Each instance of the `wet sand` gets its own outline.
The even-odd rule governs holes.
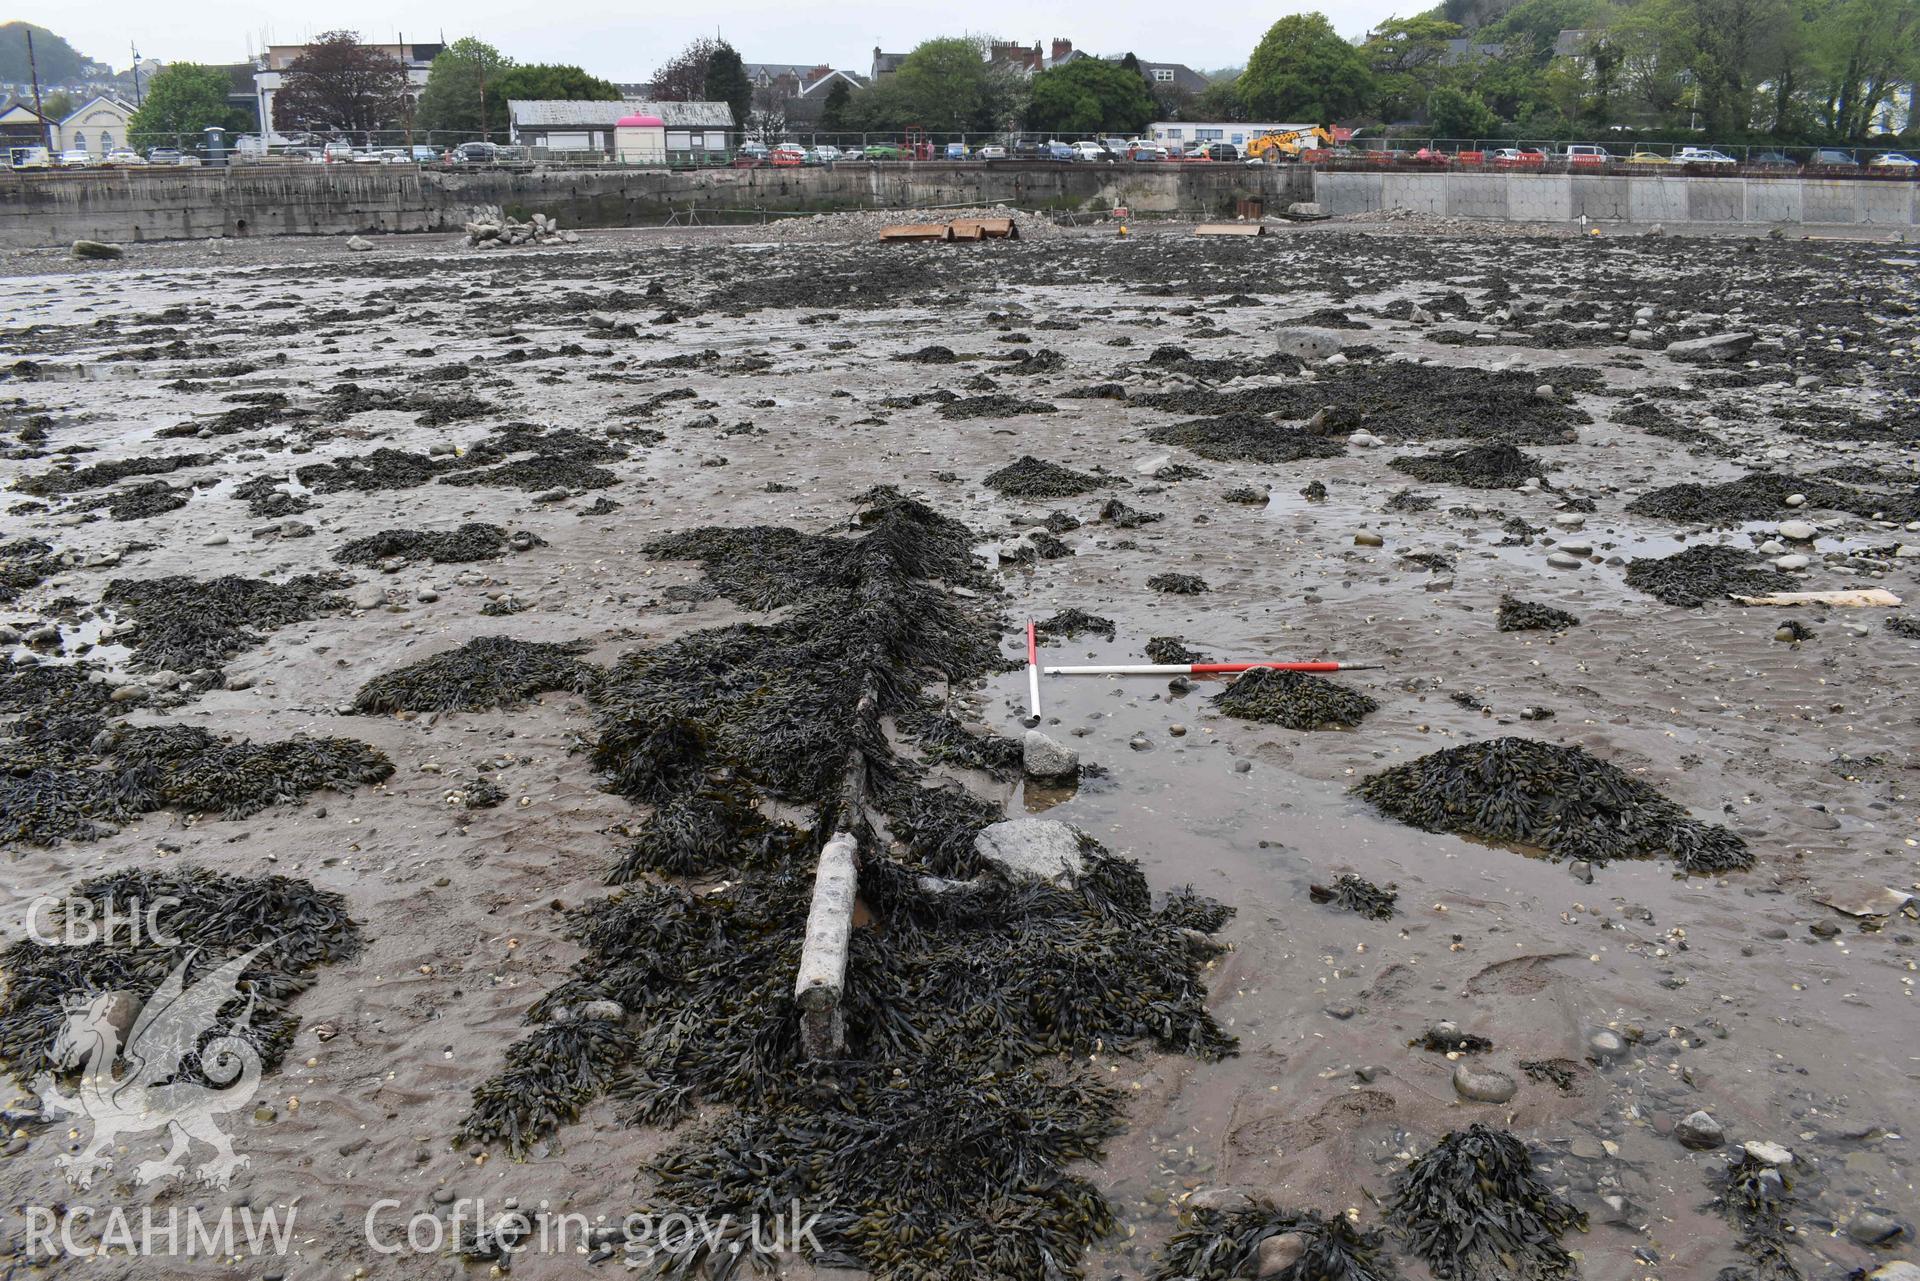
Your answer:
[[[394,759],[391,782],[231,821],[156,813],[97,843],[12,851],[0,918],[18,938],[29,902],[104,870],[157,863],[298,875],[346,896],[369,944],[299,997],[296,1047],[231,1132],[250,1164],[228,1189],[115,1190],[118,1204],[300,1206],[295,1253],[237,1274],[459,1276],[450,1258],[374,1253],[361,1228],[375,1203],[389,1228],[448,1192],[618,1218],[647,1199],[642,1164],[664,1136],[620,1126],[604,1101],[524,1163],[454,1151],[447,1142],[532,1004],[576,959],[559,911],[596,897],[633,806],[603,791],[574,742],[591,728],[583,700],[550,694],[525,710],[395,718],[340,715],[364,679],[482,635],[593,641],[592,662],[734,618],[731,606],[670,599],[697,571],[640,554],[649,537],[713,522],[842,529],[856,493],[890,483],[979,530],[988,555],[1056,508],[1078,515],[1071,558],[1006,569],[1010,618],[1078,607],[1116,620],[1118,636],[1059,643],[1050,660],[1138,662],[1147,637],[1173,634],[1212,657],[1338,658],[1387,666],[1342,677],[1383,704],[1355,730],[1296,733],[1214,715],[1209,681],[1177,696],[1158,678],[1049,678],[1045,729],[1109,772],[1068,794],[1015,790],[1007,806],[1069,821],[1142,864],[1157,891],[1188,884],[1237,908],[1209,977],[1212,1006],[1242,1052],[1216,1065],[1151,1054],[1102,1064],[1136,1101],[1096,1178],[1122,1210],[1123,1230],[1085,1262],[1088,1277],[1144,1276],[1187,1196],[1227,1184],[1373,1223],[1392,1172],[1446,1131],[1479,1120],[1513,1129],[1593,1220],[1574,1248],[1591,1279],[1708,1277],[1738,1260],[1731,1228],[1702,1209],[1723,1154],[1689,1152],[1670,1136],[1678,1118],[1705,1107],[1740,1141],[1784,1143],[1803,1170],[1794,1261],[1811,1278],[1915,1256],[1912,1133],[1920,1124],[1914,920],[1854,921],[1818,901],[1850,887],[1916,888],[1915,685],[1920,643],[1882,628],[1882,611],[1793,611],[1816,635],[1792,646],[1773,639],[1782,610],[1671,607],[1624,586],[1622,559],[1773,537],[1773,520],[1715,532],[1624,513],[1627,501],[1662,484],[1865,462],[1914,477],[1915,440],[1827,441],[1785,430],[1811,404],[1914,424],[1916,258],[1898,246],[1447,237],[1325,231],[1230,244],[1078,233],[1041,243],[835,248],[613,238],[562,251],[463,253],[432,237],[352,256],[256,241],[244,263],[151,259],[5,281],[0,479],[42,473],[75,447],[78,463],[204,450],[184,508],[132,522],[8,492],[0,540],[37,535],[80,560],[0,611],[21,632],[48,619],[82,639],[109,578],[318,573],[344,541],[395,525],[446,530],[473,519],[534,532],[548,545],[492,562],[355,571],[369,607],[278,629],[226,665],[230,685],[136,717],[263,739],[310,731],[364,738]],[[1458,445],[1446,433],[1282,465],[1208,461],[1144,433],[1192,417],[1063,393],[1110,380],[1137,394],[1199,385],[1145,363],[1162,343],[1208,358],[1254,361],[1329,306],[1362,324],[1330,340],[1462,366],[1601,376],[1568,400],[1589,417],[1572,444],[1531,446],[1556,490],[1469,490],[1410,481],[1388,459]],[[1750,841],[1755,867],[1719,878],[1677,879],[1663,862],[1615,862],[1578,881],[1563,862],[1392,823],[1346,794],[1356,778],[1436,749],[1503,733],[1580,745]],[[463,447],[512,421],[666,433],[619,464],[615,488],[555,497],[449,485],[320,495],[302,536],[229,496],[235,482],[373,448]],[[161,429],[231,409],[234,392],[277,390],[306,407],[337,383],[486,397],[488,414],[436,427],[398,410],[289,420],[210,440],[156,438]],[[1110,492],[1165,519],[1122,531],[1094,519],[1106,495],[1010,502],[979,480],[1022,453],[1129,482]],[[1892,521],[1783,508],[1823,525],[1804,587],[1883,586],[1912,601],[1918,559],[1871,577],[1821,555],[1919,541]],[[1461,1102],[1447,1057],[1407,1046],[1438,1018],[1494,1041],[1483,1062],[1521,1081],[1510,1105]],[[1059,412],[961,420],[881,402],[981,375]],[[64,1133],[54,1126],[0,1162],[9,1237],[24,1205],[76,1200],[54,1164]],[[1378,923],[1310,903],[1307,886],[1347,871],[1398,887],[1400,915]],[[1762,334],[1752,367],[1679,365],[1664,343],[1733,328]],[[1630,392],[1726,443],[1720,457],[1612,421]],[[1063,366],[1039,377],[987,358],[934,367],[890,359],[933,343],[989,358],[1016,346],[1057,351]],[[1580,615],[1564,635],[1493,629],[1503,591]],[[1026,683],[1016,672],[979,693],[978,719],[1017,734]],[[99,1277],[232,1274],[220,1263],[112,1260],[87,1266]],[[482,762],[510,799],[467,818],[446,794]],[[1871,1249],[1847,1237],[1849,1219],[1873,1206],[1907,1223],[1901,1241]],[[1468,310],[1422,324],[1382,312],[1457,291]],[[1144,582],[1165,571],[1204,577],[1206,595],[1157,595]],[[518,1276],[575,1275],[580,1255],[518,1258]],[[1630,1041],[1621,1061],[1590,1063],[1588,1038],[1609,1028]],[[1520,1060],[1566,1061],[1572,1089],[1526,1078]],[[1163,455],[1204,475],[1163,485],[1137,466]],[[1578,531],[1554,526],[1567,494],[1593,501]],[[1439,499],[1429,511],[1382,511],[1406,488]],[[502,590],[530,607],[505,619],[478,610]],[[1575,570],[1546,564],[1564,542],[1591,544]],[[1220,501],[1244,484],[1273,490],[1264,507]],[[444,387],[422,373],[458,362],[474,373]],[[1510,516],[1549,532],[1503,546]],[[52,420],[37,447],[11,439],[39,415]],[[1408,564],[1406,550],[1442,552],[1451,571]],[[651,396],[695,392],[637,417]]]

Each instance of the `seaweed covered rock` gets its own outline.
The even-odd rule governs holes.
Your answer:
[[[1110,498],[1102,506],[1099,513],[1099,520],[1118,528],[1134,528],[1161,521],[1165,517],[1160,513],[1134,509],[1117,498]]]
[[[1685,809],[1643,782],[1582,750],[1519,737],[1505,737],[1435,752],[1362,779],[1352,790],[1392,818],[1427,831],[1447,832],[1536,847],[1555,857],[1602,863],[1615,859],[1668,856],[1685,872],[1714,873],[1750,867],[1753,857],[1742,839],[1729,829],[1690,818]]]
[[[1108,486],[1111,482],[1091,474],[1077,471],[1024,454],[1013,462],[987,475],[981,483],[1009,497],[1034,498],[1057,498],[1072,497]]]
[[[1731,595],[1751,595],[1794,589],[1796,580],[1755,553],[1734,547],[1702,544],[1662,558],[1636,558],[1629,563],[1624,576],[1627,585],[1675,606],[1700,607],[1712,598],[1722,600]]]
[[[509,532],[501,526],[480,522],[470,522],[454,530],[440,532],[399,528],[389,529],[351,541],[334,552],[333,559],[343,564],[370,565],[389,558],[424,559],[440,563],[464,563],[498,558],[506,552]]]
[[[1795,1203],[1791,1157],[1782,1163],[1763,1159],[1751,1150],[1762,1145],[1750,1144],[1709,1178],[1714,1195],[1710,1205],[1736,1230],[1739,1249],[1753,1264],[1752,1276],[1777,1281],[1796,1281],[1802,1274],[1787,1250],[1794,1231],[1786,1217]],[[1782,1151],[1774,1147],[1766,1156]]]
[[[0,952],[6,988],[0,999],[0,1062],[21,1082],[79,1065],[55,1062],[53,1045],[72,1015],[70,1002],[91,1002],[116,992],[142,1004],[184,963],[183,983],[190,985],[258,947],[237,975],[238,994],[220,1007],[223,1018],[234,1019],[249,1005],[251,1020],[234,1028],[269,1070],[279,1064],[299,1023],[286,1006],[310,985],[320,964],[351,958],[362,940],[343,897],[292,877],[228,875],[196,868],[127,870],[93,878],[70,889],[59,912],[73,912],[82,900],[92,905],[91,920],[151,917],[155,929],[104,931],[94,942],[49,944],[27,938]],[[189,1055],[183,1065],[190,1079],[198,1077],[197,1057]]]
[[[1154,443],[1182,446],[1209,460],[1287,463],[1308,459],[1337,457],[1346,452],[1345,442],[1339,438],[1312,434],[1253,413],[1234,413],[1175,424],[1156,426],[1148,431],[1148,439]]]
[[[1324,678],[1301,672],[1256,668],[1241,674],[1230,686],[1211,700],[1221,711],[1236,718],[1280,725],[1292,729],[1304,731],[1332,728],[1351,728],[1380,705],[1370,696]]]
[[[1586,1229],[1586,1216],[1562,1198],[1536,1173],[1525,1145],[1510,1134],[1477,1123],[1466,1130],[1452,1132],[1395,1176],[1387,1209],[1388,1220],[1405,1243],[1441,1281],[1474,1281],[1478,1278],[1501,1277],[1521,1281],[1562,1281],[1576,1274],[1575,1261],[1558,1239],[1570,1229]]]
[[[243,817],[321,789],[342,790],[387,779],[394,770],[387,756],[357,739],[300,737],[268,743],[222,741],[204,729],[180,725],[116,727],[90,716],[65,716],[49,722],[23,719],[10,726],[11,740],[0,746],[0,844],[54,845],[63,840],[90,841],[144,813],[165,809]]]
[[[590,641],[532,642],[493,636],[478,638],[462,646],[374,678],[364,684],[355,698],[354,711],[365,714],[404,711],[479,710],[517,705],[541,693],[553,691],[585,692],[593,686],[599,671],[576,657],[591,647]]]
[[[1204,661],[1203,655],[1188,648],[1179,638],[1170,636],[1155,636],[1146,641],[1145,653],[1151,663],[1166,665],[1187,665]]]
[[[1339,875],[1331,885],[1324,886],[1317,884],[1310,886],[1310,897],[1315,903],[1328,904],[1378,920],[1389,920],[1394,914],[1398,896],[1394,886],[1381,887],[1355,874]]]
[[[1075,608],[1069,608],[1049,618],[1035,624],[1036,635],[1050,639],[1073,639],[1083,633],[1093,633],[1111,641],[1117,633],[1113,620]]]
[[[1389,466],[1424,482],[1485,489],[1517,488],[1528,480],[1544,477],[1545,470],[1541,462],[1509,443],[1500,442],[1475,446],[1423,456],[1394,457]]]
[[[1318,1212],[1285,1210],[1262,1198],[1228,1208],[1200,1207],[1188,1212],[1150,1275],[1153,1281],[1233,1281],[1256,1277],[1263,1281],[1390,1281],[1398,1275],[1385,1251],[1382,1233],[1362,1230],[1342,1214],[1323,1218]]]
[[[1626,511],[1685,524],[1722,526],[1757,520],[1777,519],[1789,508],[1788,497],[1802,496],[1806,508],[1845,511],[1855,515],[1905,521],[1920,517],[1920,486],[1901,492],[1884,492],[1860,488],[1819,477],[1798,477],[1768,472],[1753,472],[1732,481],[1711,484],[1683,482],[1644,493],[1627,504]]]
[[[1204,593],[1209,590],[1209,586],[1201,577],[1191,574],[1170,572],[1156,575],[1149,578],[1146,585],[1152,590],[1166,594],[1191,595]]]
[[[18,492],[41,497],[58,496],[106,486],[132,476],[148,476],[168,474],[181,469],[204,465],[210,461],[209,455],[196,453],[132,458],[99,463],[77,468],[65,468],[19,477],[13,486]]]
[[[1578,625],[1580,620],[1570,613],[1551,606],[1520,600],[1510,595],[1502,595],[1496,613],[1496,629],[1501,631],[1541,630],[1560,631]]]
[[[18,538],[0,544],[0,605],[9,604],[25,592],[59,570],[59,563],[50,544],[35,538]]]
[[[353,580],[341,574],[309,574],[281,583],[229,575],[207,581],[182,575],[140,580],[112,579],[103,594],[103,602],[138,624],[134,645],[134,661],[144,667],[185,671],[219,667],[227,658],[264,640],[250,628],[276,628],[347,608],[348,601],[335,593]]]

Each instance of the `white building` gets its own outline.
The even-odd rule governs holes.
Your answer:
[[[99,95],[56,123],[54,129],[56,151],[86,151],[97,160],[102,159],[112,150],[128,147],[129,122],[136,109],[125,102]]]
[[[561,100],[508,100],[512,142],[547,149],[552,152],[614,152],[616,131],[623,119],[639,115],[660,119],[665,150],[670,153],[726,152],[734,125],[730,106],[723,102],[652,101],[632,98],[609,101]]]

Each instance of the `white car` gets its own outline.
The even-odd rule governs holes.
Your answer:
[[[975,158],[982,160],[988,160],[1005,159],[1008,154],[1004,146],[990,144],[979,148],[975,154]]]
[[[1687,147],[1681,149],[1673,158],[1674,163],[1682,165],[1699,165],[1736,167],[1739,162],[1732,157],[1713,149]]]
[[[93,159],[91,153],[85,150],[69,150],[59,153],[56,163],[59,168],[85,168],[92,165]]]
[[[145,166],[148,162],[136,152],[130,149],[117,149],[107,153],[102,163],[108,166],[123,167]]]
[[[1111,159],[1107,149],[1097,142],[1089,141],[1081,141],[1072,144],[1074,150],[1081,161],[1088,162],[1098,162]]]
[[[1920,164],[1914,159],[1901,153],[1888,152],[1874,157],[1868,162],[1869,167],[1912,168]]]
[[[813,150],[812,154],[815,160],[821,163],[829,163],[840,160],[843,156],[841,149],[833,145],[818,145]]]

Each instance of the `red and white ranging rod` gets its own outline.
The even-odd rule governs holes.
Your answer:
[[[1030,719],[1036,725],[1040,719],[1040,706],[1038,649],[1035,623],[1030,619],[1027,623],[1027,635]]]

